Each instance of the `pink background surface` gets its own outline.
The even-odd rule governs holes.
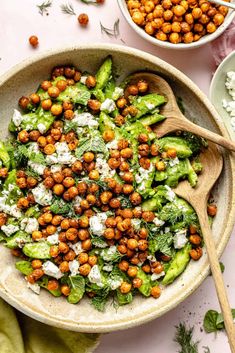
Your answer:
[[[146,51],[155,55],[175,66],[187,75],[207,94],[215,65],[212,56],[210,44],[195,50],[177,52],[158,48],[147,43],[134,32],[125,21],[115,0],[106,0],[105,5],[97,6],[83,4],[78,0],[70,0],[77,15],[82,12],[89,14],[90,22],[88,28],[81,28],[78,24],[75,16],[70,16],[62,13],[60,6],[66,0],[54,0],[48,16],[39,14],[36,5],[40,4],[43,0],[0,0],[0,41],[1,45],[0,54],[0,75],[24,59],[47,49],[61,47],[83,43],[106,42],[126,45]],[[208,277],[198,290],[183,303],[166,315],[147,324],[133,329],[103,335],[96,353],[172,353],[178,351],[178,347],[173,341],[176,326],[180,321],[184,321],[189,325],[195,327],[195,338],[201,341],[199,352],[203,352],[202,346],[209,346],[212,353],[230,353],[226,336],[223,332],[216,334],[205,334],[202,328],[202,323],[205,312],[211,308],[219,310],[218,304],[212,278]],[[225,268],[224,277],[230,299],[231,307],[235,308],[235,291],[234,278],[235,258],[234,253],[235,246],[234,231],[222,258]],[[100,32],[100,22],[106,27],[111,28],[118,17],[120,21],[120,37],[116,39],[108,37]],[[40,45],[36,50],[31,48],[28,44],[28,37],[34,33],[39,37]]]

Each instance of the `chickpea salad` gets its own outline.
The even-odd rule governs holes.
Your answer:
[[[17,259],[15,266],[24,275],[27,287],[38,295],[42,287],[56,297],[65,296],[69,303],[76,304],[85,296],[89,297],[93,306],[102,312],[110,296],[119,305],[129,304],[138,293],[145,297],[158,298],[164,286],[173,282],[185,269],[191,259],[198,260],[202,255],[202,239],[197,217],[192,207],[185,201],[177,197],[172,190],[181,179],[188,179],[192,187],[196,186],[198,175],[203,168],[198,155],[207,145],[203,139],[184,132],[158,139],[150,126],[165,119],[160,113],[161,106],[165,103],[165,97],[149,91],[148,83],[142,80],[133,86],[128,78],[120,85],[116,85],[112,71],[112,57],[107,57],[94,77],[71,66],[53,68],[50,79],[42,82],[36,92],[27,97],[23,96],[19,100],[20,110],[15,110],[9,128],[13,138],[0,143],[0,229],[0,239]],[[216,213],[216,205],[208,205],[208,213],[213,217]]]

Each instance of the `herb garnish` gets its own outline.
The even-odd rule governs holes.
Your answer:
[[[193,339],[193,330],[195,330],[191,327],[187,328],[185,324],[186,323],[180,323],[176,328],[176,334],[174,340],[174,341],[178,343],[181,349],[178,353],[199,353],[198,348],[199,341],[194,342]],[[210,349],[207,347],[202,347],[205,348],[204,353],[210,353]]]
[[[73,7],[71,3],[67,3],[69,4],[62,4],[61,7],[62,12],[68,15],[75,15],[76,17],[76,14]]]
[[[52,5],[52,0],[45,0],[44,2],[39,5],[37,5],[37,6],[39,10],[39,12],[38,10],[39,14],[43,16],[44,14],[48,15],[48,10]]]
[[[205,332],[209,333],[216,332],[225,328],[222,314],[214,310],[209,310],[205,315],[203,322],[203,325]],[[235,309],[233,309],[231,310],[233,318],[235,319]]]
[[[120,36],[119,25],[119,21],[121,20],[117,19],[114,24],[113,27],[114,28],[108,28],[104,26],[103,25],[100,21],[100,24],[101,34],[106,34],[108,37],[113,38],[113,37],[118,38],[119,34]]]

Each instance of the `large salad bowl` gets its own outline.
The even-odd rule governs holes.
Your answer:
[[[47,77],[54,66],[65,64],[73,64],[81,69],[94,73],[105,57],[112,56],[116,73],[120,80],[130,74],[137,71],[146,71],[155,72],[162,76],[169,82],[177,97],[181,97],[186,110],[185,115],[198,124],[222,135],[228,137],[227,131],[215,110],[207,98],[190,79],[170,65],[158,58],[137,50],[120,46],[106,45],[101,44],[65,48],[46,52],[26,60],[9,71],[0,78],[0,88],[1,124],[0,139],[5,139],[8,134],[8,125],[20,96],[29,94],[36,88],[38,83]],[[55,298],[45,291],[38,296],[29,290],[25,285],[24,279],[15,268],[13,258],[8,249],[1,243],[0,248],[1,253],[0,268],[0,296],[17,309],[29,316],[44,323],[70,330],[85,332],[107,332],[132,327],[159,317],[176,306],[194,292],[210,272],[206,252],[198,262],[191,262],[183,274],[171,285],[165,288],[159,299],[136,297],[130,305],[120,307],[117,311],[110,301],[104,313],[97,311],[85,300],[76,305],[69,304],[62,298]],[[227,243],[231,233],[234,221],[234,182],[235,178],[234,159],[230,153],[221,149],[224,159],[224,168],[213,194],[218,206],[218,212],[213,224],[213,233],[216,244],[218,255],[221,255]]]

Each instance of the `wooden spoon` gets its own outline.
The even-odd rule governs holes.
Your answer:
[[[222,169],[223,163],[222,155],[219,152],[215,144],[209,143],[209,147],[199,156],[203,166],[203,171],[199,177],[198,182],[195,188],[191,187],[188,181],[181,181],[174,190],[176,194],[186,200],[194,208],[197,213],[203,235],[203,239],[205,243],[208,257],[220,305],[231,350],[232,353],[235,353],[235,329],[231,312],[231,309],[228,300],[218,259],[211,229],[208,221],[207,206],[208,199],[211,189],[220,175]]]
[[[144,80],[148,82],[149,86],[149,92],[153,92],[158,93],[166,97],[167,101],[168,102],[161,107],[161,114],[168,118],[163,121],[155,126],[154,131],[159,138],[169,133],[179,130],[187,131],[195,134],[205,138],[209,140],[230,150],[235,151],[235,143],[219,135],[197,125],[188,120],[182,113],[179,108],[177,104],[175,96],[169,84],[164,79],[159,76],[155,74],[149,73],[141,72],[132,75],[129,79],[129,84],[136,84],[140,80]]]

